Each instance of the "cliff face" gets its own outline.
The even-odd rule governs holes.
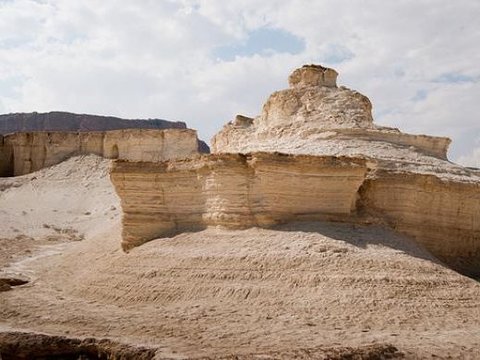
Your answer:
[[[371,103],[364,95],[336,85],[336,71],[319,66],[305,66],[294,71],[289,80],[290,88],[273,94],[266,103],[260,116],[253,119],[240,115],[213,138],[213,149],[216,154],[181,162],[167,162],[162,164],[117,162],[112,171],[112,180],[121,198],[124,211],[123,227],[124,245],[127,249],[154,238],[185,230],[201,228],[210,225],[221,225],[232,228],[270,225],[281,222],[332,217],[336,220],[362,223],[380,222],[411,236],[440,259],[461,272],[472,275],[480,276],[480,173],[446,161],[449,138],[403,134],[399,130],[375,125],[371,115]],[[303,156],[280,155],[276,151]]]
[[[191,156],[198,153],[198,147],[196,131],[188,129],[174,129],[158,130],[130,129],[101,132],[46,132],[16,133],[4,136],[2,149],[0,157],[0,175],[6,176],[26,174],[61,162],[73,156],[83,154],[94,154],[108,158],[136,161],[160,161]]]
[[[308,220],[340,216],[348,217],[355,208],[357,190],[364,179],[367,168],[363,160],[326,157],[293,156],[277,154],[257,153],[246,155],[207,155],[193,159],[160,163],[140,163],[119,161],[115,162],[111,172],[111,179],[122,202],[123,214],[123,248],[128,249],[155,238],[168,236],[181,231],[200,229],[213,225],[219,225],[231,228],[263,227],[287,221]]]
[[[441,179],[435,176],[400,172],[379,171],[368,178],[362,186],[359,195],[361,208],[373,216],[381,219],[397,231],[409,235],[415,239],[437,257],[452,267],[462,272],[476,276],[480,276],[480,181],[462,182]]]
[[[127,250],[153,239],[171,236],[182,231],[192,231],[218,225],[234,229],[257,226],[266,227],[286,222],[323,219],[359,223],[382,223],[414,238],[434,255],[457,270],[470,275],[480,275],[480,182],[459,182],[440,179],[434,176],[408,173],[395,173],[375,168],[376,164],[363,159],[332,157],[288,155],[273,153],[253,153],[248,155],[230,154],[214,154],[187,160],[150,163],[116,161],[111,172],[111,179],[122,202],[123,214],[123,248]]]
[[[126,129],[187,129],[186,123],[178,121],[174,122],[161,119],[123,119],[115,117],[84,114],[77,114],[65,112],[57,112],[39,113],[36,112],[32,113],[16,113],[0,115],[0,134],[7,134],[19,132],[96,132]],[[198,140],[198,151],[202,153],[209,153],[210,149],[204,141]]]

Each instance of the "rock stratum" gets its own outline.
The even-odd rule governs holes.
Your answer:
[[[134,161],[149,161],[153,162],[188,157],[198,153],[198,140],[196,131],[189,129],[128,129],[97,132],[21,132],[0,136],[0,176],[22,175],[57,164],[73,156],[91,154],[111,159],[122,159]]]
[[[262,114],[255,119],[239,116],[212,139],[213,154],[178,162],[148,163],[116,162],[112,169],[111,178],[121,199],[123,211],[123,247],[127,249],[156,238],[215,225],[231,228],[264,227],[286,222],[327,218],[356,223],[382,223],[413,238],[437,257],[459,271],[474,276],[480,275],[480,173],[447,161],[448,138],[403,134],[399,130],[375,125],[371,114],[372,106],[367,97],[353,90],[336,86],[337,71],[316,65],[308,65],[294,71],[288,80],[291,88],[273,93],[264,106]]]
[[[107,157],[143,161],[157,161],[187,156],[193,153],[209,153],[210,149],[206,143],[196,138],[196,130],[187,129],[185,122],[174,122],[161,119],[122,119],[114,117],[62,112],[35,113],[16,113],[0,115],[0,176],[12,176],[21,175],[53,165],[65,160],[72,156],[84,154],[94,154]],[[192,149],[191,141],[194,135],[196,142]]]
[[[127,250],[154,238],[165,237],[184,231],[199,230],[209,226],[221,225],[229,228],[266,227],[287,221],[302,220],[312,220],[337,215],[350,215],[355,206],[357,192],[367,172],[365,161],[333,157],[290,156],[281,154],[255,153],[246,155],[214,155],[185,160],[155,163],[116,161],[112,169],[111,178],[122,201],[123,215],[123,248]]]

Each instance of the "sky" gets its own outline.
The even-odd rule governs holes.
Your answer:
[[[339,73],[338,83],[361,92],[372,99],[375,123],[398,128],[408,133],[447,136],[453,140],[449,155],[450,160],[480,168],[480,0],[207,0],[81,0],[0,0],[0,113],[65,111],[135,118],[158,118],[185,122],[207,141],[238,113],[254,117],[260,113],[262,105],[273,91],[286,88],[288,75],[300,65],[314,63],[335,68]]]

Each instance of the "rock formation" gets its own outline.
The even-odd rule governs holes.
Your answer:
[[[46,113],[13,113],[0,115],[0,135],[8,134],[18,132],[93,132],[126,129],[187,129],[186,123],[178,121],[169,121],[161,119],[123,119],[115,117],[84,114],[77,114],[66,112],[55,111]],[[202,153],[209,153],[209,147],[204,141],[198,140],[198,150]]]
[[[159,163],[147,163],[116,161],[112,169],[111,178],[122,201],[123,214],[123,248],[127,250],[154,238],[169,236],[179,232],[219,225],[230,228],[263,227],[294,220],[317,220],[339,215],[347,217],[354,211],[357,191],[364,179],[367,169],[364,160],[329,157],[295,156],[272,153],[256,153],[247,155],[206,155],[197,158]]]
[[[195,130],[187,129],[129,129],[98,132],[23,132],[10,134],[0,138],[0,176],[23,175],[61,162],[72,156],[84,154],[94,154],[113,159],[122,159],[134,161],[150,161],[154,162],[191,156],[198,153],[198,140]]]
[[[233,121],[227,124],[212,140],[212,151],[220,153],[243,153],[259,151],[276,151],[297,154],[371,157],[377,159],[383,167],[404,167],[416,172],[436,173],[447,167],[446,172],[464,173],[464,169],[439,160],[446,160],[448,146],[451,142],[449,138],[404,134],[397,129],[378,126],[373,123],[371,103],[367,97],[345,87],[336,87],[336,71],[319,66],[308,65],[294,71],[289,79],[290,88],[273,93],[266,102],[260,115],[254,118],[249,118],[240,115]]]
[[[397,171],[377,170],[368,174],[360,190],[358,206],[371,216],[382,220],[395,230],[408,235],[415,239],[433,254],[452,267],[462,272],[476,276],[480,275],[480,176],[474,177],[468,180],[459,178],[453,179],[444,179],[438,176],[421,174],[404,171]]]
[[[122,200],[124,247],[129,248],[154,238],[181,231],[215,225],[231,227],[269,226],[276,223],[335,216],[335,220],[362,223],[382,223],[413,237],[433,254],[459,271],[472,275],[480,275],[480,173],[447,161],[448,138],[403,134],[399,130],[374,125],[371,112],[372,106],[367,97],[355,91],[336,85],[337,71],[314,65],[308,65],[294,71],[288,80],[291,88],[273,93],[264,106],[261,115],[255,118],[239,116],[214,137],[212,142],[214,154],[180,162],[150,163],[117,162],[113,168],[111,178]],[[281,155],[276,152],[303,156]]]

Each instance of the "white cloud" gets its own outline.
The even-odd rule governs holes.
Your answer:
[[[394,2],[375,0],[356,1],[338,0],[310,1],[306,0],[236,1],[211,0],[153,1],[87,0],[79,2],[66,0],[13,0],[0,3],[0,112],[64,110],[132,117],[155,117],[185,121],[207,139],[237,113],[256,115],[270,92],[285,87],[289,71],[305,63],[318,62],[334,66],[340,73],[339,83],[359,90],[371,98],[378,122],[408,131],[452,136],[454,141],[452,157],[463,162],[471,154],[480,133],[478,117],[480,86],[480,53],[477,48],[480,41],[480,2],[473,0],[407,0]],[[248,42],[249,33],[263,27],[282,30],[303,39],[306,48],[300,53],[260,53],[249,56],[238,56],[230,61],[218,60],[214,54],[219,47]]]
[[[458,162],[463,165],[473,167],[480,168],[480,147],[479,147],[475,149],[469,154],[464,155],[459,157]]]

